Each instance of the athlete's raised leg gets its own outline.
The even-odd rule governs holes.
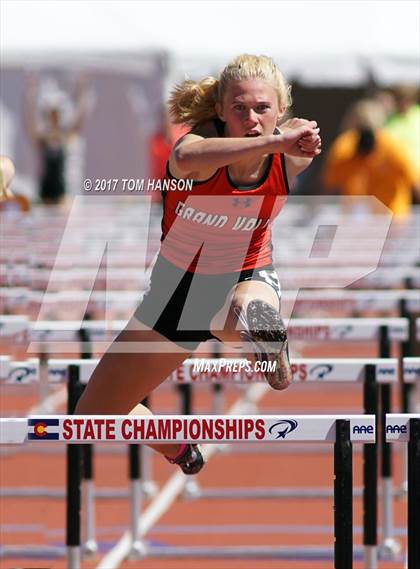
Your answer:
[[[254,354],[256,359],[261,362],[273,362],[275,370],[265,372],[268,383],[276,390],[282,390],[288,387],[293,379],[289,360],[287,334],[284,324],[279,314],[280,302],[277,292],[268,284],[262,281],[249,280],[238,283],[231,291],[224,305],[214,317],[211,323],[211,329],[213,334],[232,347],[239,348],[244,341],[251,342],[254,348]]]

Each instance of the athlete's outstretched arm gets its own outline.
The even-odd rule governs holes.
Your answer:
[[[319,154],[317,147],[319,143],[319,131],[316,121],[312,121],[295,129],[286,129],[284,133],[265,136],[232,138],[204,138],[195,134],[189,134],[184,137],[181,142],[174,147],[170,159],[170,170],[176,177],[189,175],[197,179],[209,176],[219,168],[243,160],[252,159],[262,155],[273,153],[286,153],[294,156],[312,158]],[[299,144],[300,140],[305,138],[314,140],[310,146]]]

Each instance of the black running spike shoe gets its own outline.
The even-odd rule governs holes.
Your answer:
[[[180,466],[181,470],[187,475],[193,475],[198,473],[203,467],[205,463],[200,447],[196,444],[187,444],[183,453],[179,456],[172,458],[166,457],[168,461],[172,464],[176,464]]]
[[[256,359],[261,362],[276,362],[275,367],[273,371],[264,371],[265,376],[270,386],[276,390],[283,390],[287,388],[293,380],[293,376],[289,359],[287,333],[284,323],[275,309],[267,303],[261,300],[253,300],[248,305],[245,319],[242,313],[237,315],[246,329],[241,332],[241,339],[253,343]]]

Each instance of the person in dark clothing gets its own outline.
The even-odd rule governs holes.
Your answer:
[[[29,80],[25,94],[25,122],[28,133],[39,153],[40,162],[39,197],[42,203],[52,205],[61,203],[65,197],[67,189],[65,172],[66,164],[67,148],[71,138],[78,135],[84,123],[87,108],[86,83],[84,79],[80,79],[78,84],[76,97],[73,104],[74,111],[70,120],[65,120],[65,111],[70,102],[68,96],[56,87],[45,95],[42,107],[42,111],[39,116],[36,102],[38,88],[35,80]]]

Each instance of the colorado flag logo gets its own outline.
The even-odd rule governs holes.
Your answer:
[[[51,427],[59,427],[59,419],[50,419],[28,419],[28,440],[59,440],[59,435],[58,428],[55,433],[50,431],[55,430]]]

